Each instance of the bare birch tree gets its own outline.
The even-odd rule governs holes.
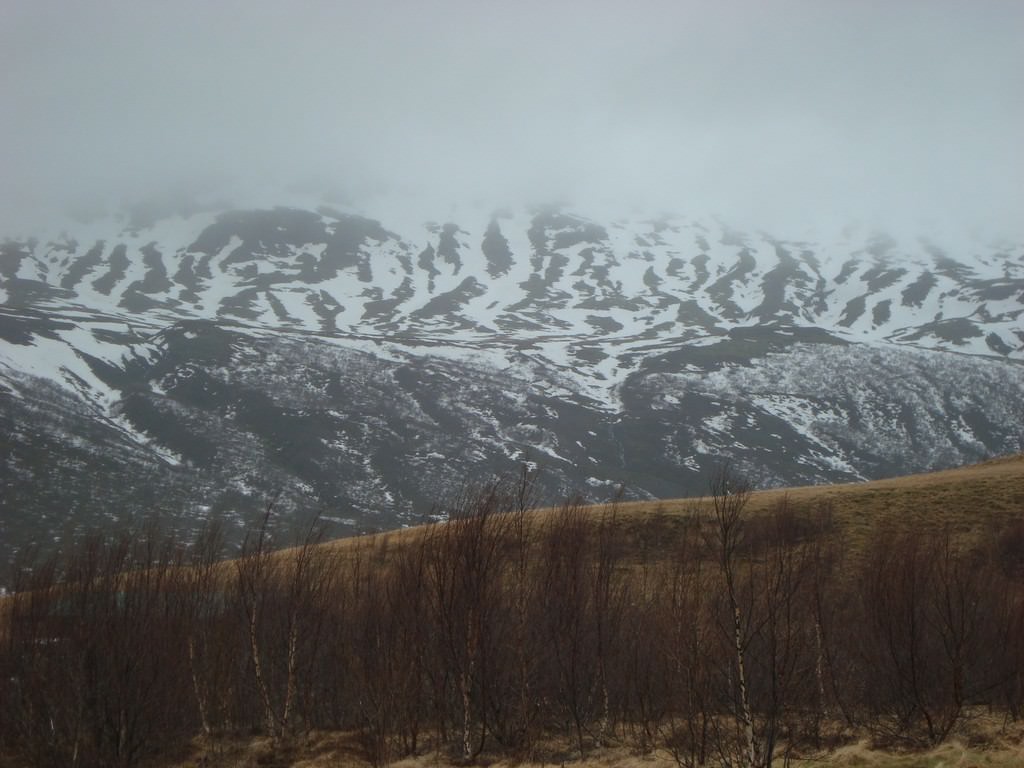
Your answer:
[[[749,483],[734,473],[729,465],[725,464],[716,471],[709,482],[713,516],[713,527],[710,535],[725,588],[732,643],[732,670],[735,676],[736,703],[734,712],[741,741],[741,755],[743,768],[758,768],[761,760],[760,746],[755,737],[754,720],[748,683],[747,658],[749,615],[745,615],[741,604],[737,570],[739,566],[738,555],[743,533],[744,513],[751,494]]]

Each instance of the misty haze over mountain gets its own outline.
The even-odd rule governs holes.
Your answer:
[[[89,215],[156,196],[200,193],[213,197],[299,186],[372,210],[375,196],[413,200],[425,216],[444,217],[446,205],[482,199],[495,205],[566,200],[595,210],[636,208],[698,215],[715,214],[742,227],[765,227],[798,236],[805,227],[838,227],[853,221],[900,231],[972,230],[991,235],[1020,235],[1024,195],[1024,48],[1024,5],[1012,2],[568,2],[226,2],[14,1],[0,11],[0,160],[5,182],[0,197],[0,232],[23,236],[59,209]]]
[[[286,516],[320,512],[343,534],[414,524],[465,481],[541,465],[546,498],[582,491],[590,499],[675,497],[704,491],[709,472],[725,458],[762,487],[856,481],[960,465],[1024,449],[1024,70],[1024,4],[1005,2],[532,2],[202,2],[17,0],[0,5],[0,570],[16,548],[157,513],[185,531],[214,515],[238,535],[271,497]]]

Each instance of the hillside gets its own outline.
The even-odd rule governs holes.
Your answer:
[[[857,483],[797,487],[754,491],[750,498],[749,511],[753,516],[766,514],[785,500],[803,514],[827,514],[841,534],[848,540],[859,541],[883,531],[904,532],[936,530],[947,527],[956,533],[975,540],[993,529],[1024,519],[1024,454],[1014,454],[958,468]],[[678,500],[619,504],[624,515],[641,518],[674,517],[688,513],[693,507],[706,508],[707,499],[682,499]]]
[[[794,515],[822,525],[830,535],[858,550],[878,535],[949,530],[966,546],[974,546],[996,531],[1024,521],[1024,454],[1013,454],[953,469],[854,483],[753,490],[745,508],[752,521],[770,516],[784,502]],[[650,556],[671,558],[688,521],[695,516],[707,522],[712,513],[708,496],[696,496],[684,498],[639,502],[624,500],[612,505],[596,505],[585,508],[585,515],[596,521],[614,512],[614,524],[623,542],[633,549],[646,545]],[[363,538],[343,538],[322,545],[339,552],[356,551],[377,539],[399,547],[417,541],[428,528],[412,527]],[[559,512],[557,506],[533,511],[539,525]]]
[[[705,476],[725,456],[761,487],[851,482],[967,464],[1020,449],[1024,419],[1024,254],[1019,243],[977,240],[943,242],[856,229],[814,235],[741,231],[717,219],[635,213],[611,216],[555,206],[494,211],[483,207],[454,207],[437,217],[383,199],[376,210],[339,209],[297,200],[287,205],[254,209],[200,206],[131,211],[86,221],[56,221],[48,230],[0,242],[0,562],[22,544],[51,542],[86,528],[131,522],[155,513],[189,531],[210,513],[226,519],[236,538],[271,496],[295,518],[321,511],[346,535],[417,523],[468,475],[513,473],[524,460],[542,466],[546,493],[554,498],[579,489],[593,502],[607,501],[621,484],[635,501],[701,493]]]

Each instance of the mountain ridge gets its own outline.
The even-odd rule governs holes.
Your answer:
[[[468,476],[504,472],[524,461],[545,465],[551,494],[581,488],[599,502],[622,484],[637,498],[665,497],[699,489],[699,477],[724,456],[736,460],[762,486],[843,481],[956,465],[1023,448],[1024,247],[976,241],[966,249],[850,231],[829,241],[789,240],[731,229],[717,221],[639,215],[599,222],[565,208],[520,209],[401,227],[350,210],[283,207],[210,211],[146,220],[99,219],[63,235],[4,241],[0,248],[0,417],[5,423],[2,537],[13,542],[53,538],[66,524],[131,519],[155,510],[187,525],[200,515],[226,514],[239,525],[275,493],[295,515],[319,507],[349,533],[416,522]]]

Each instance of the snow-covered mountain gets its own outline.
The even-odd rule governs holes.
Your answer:
[[[579,488],[601,499],[622,482],[633,496],[670,496],[703,488],[705,472],[725,454],[765,485],[851,480],[952,465],[1024,447],[1024,245],[976,241],[955,244],[851,231],[825,241],[733,230],[717,220],[638,216],[598,221],[562,208],[472,211],[425,224],[410,216],[375,219],[342,209],[280,207],[100,219],[0,245],[0,547],[50,540],[81,524],[135,518],[152,510],[182,522],[211,511],[239,520],[277,493],[284,509],[320,509],[347,530],[387,527],[421,519],[434,501],[468,477],[509,470],[526,459],[542,465],[551,491]]]

